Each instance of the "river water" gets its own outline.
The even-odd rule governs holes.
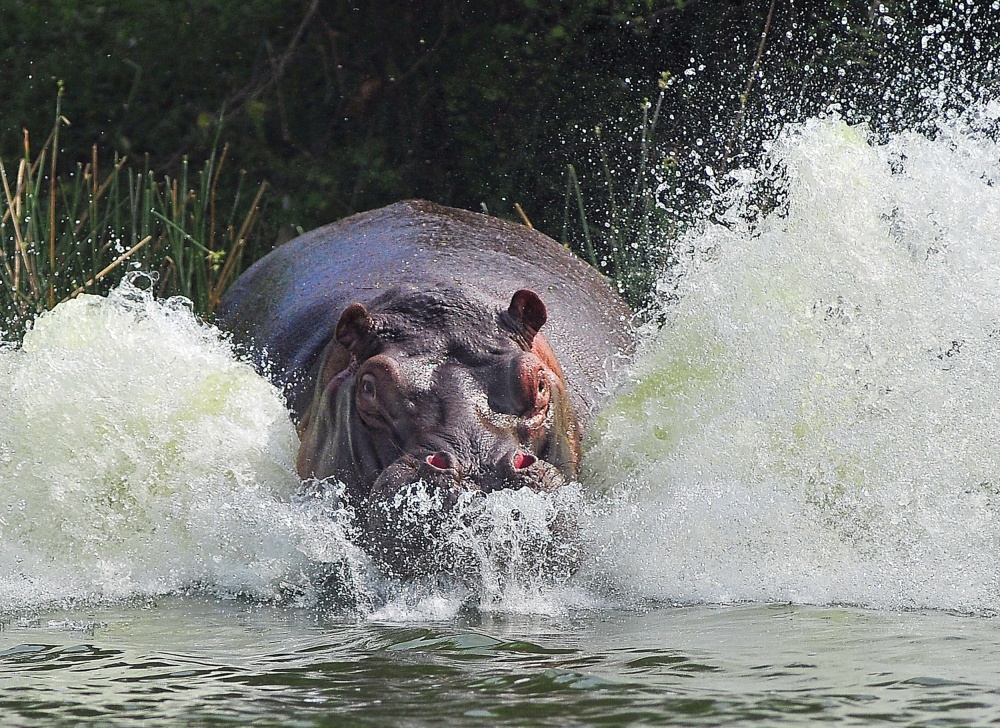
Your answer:
[[[994,620],[932,612],[898,613],[851,608],[788,606],[702,606],[587,610],[559,616],[470,613],[443,621],[398,623],[336,618],[307,611],[187,597],[123,606],[53,612],[5,627],[0,655],[0,725],[272,725],[277,726],[420,725],[799,725],[815,719],[842,724],[969,725],[991,723],[1000,712],[1000,646]]]
[[[467,553],[468,578],[400,584],[382,580],[352,542],[352,516],[335,498],[302,499],[294,472],[295,433],[276,390],[235,357],[217,331],[195,319],[183,301],[154,302],[136,278],[105,298],[81,297],[41,317],[19,346],[0,351],[0,725],[448,725],[800,724],[818,719],[853,724],[982,725],[1000,716],[1000,461],[1000,146],[995,142],[1000,103],[986,102],[943,119],[934,133],[875,136],[832,115],[785,127],[756,171],[740,171],[716,199],[718,214],[683,238],[681,263],[660,281],[666,326],[647,332],[627,385],[614,393],[591,435],[584,482],[558,495],[495,493],[448,537]],[[546,571],[536,559],[555,511],[570,508],[581,522],[581,568],[573,574]],[[782,189],[771,210],[755,208],[767,186]]]

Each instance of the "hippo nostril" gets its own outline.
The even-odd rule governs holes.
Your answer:
[[[536,458],[532,455],[520,452],[516,452],[513,458],[513,465],[516,470],[521,470],[529,467],[536,462]]]
[[[443,452],[437,452],[427,456],[426,461],[430,466],[439,470],[445,470],[454,467],[455,463],[453,457],[449,453]]]

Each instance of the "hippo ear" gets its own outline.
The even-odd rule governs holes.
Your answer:
[[[353,303],[344,310],[336,326],[335,337],[339,343],[354,354],[358,354],[360,348],[367,341],[374,331],[374,321],[365,307],[359,303]]]
[[[527,289],[521,289],[514,293],[507,311],[508,315],[516,330],[526,338],[529,345],[547,320],[547,313],[545,305],[534,291]]]

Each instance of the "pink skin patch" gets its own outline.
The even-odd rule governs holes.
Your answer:
[[[445,470],[450,466],[447,457],[442,453],[438,452],[431,455],[427,456],[426,461],[431,466],[440,470]]]
[[[514,456],[513,461],[513,465],[515,469],[519,470],[527,468],[536,462],[536,458],[532,455],[520,452],[517,452]]]

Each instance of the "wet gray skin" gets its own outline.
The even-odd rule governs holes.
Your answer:
[[[418,483],[440,501],[442,517],[464,492],[483,494],[509,487],[553,491],[577,476],[582,437],[608,375],[608,364],[632,346],[629,311],[598,274],[549,238],[525,227],[424,202],[404,202],[311,232],[277,249],[249,269],[225,295],[217,313],[220,326],[232,332],[237,343],[257,353],[261,369],[285,389],[301,435],[298,472],[305,479],[336,479],[346,484],[349,502],[356,508],[363,544],[392,571],[410,574],[437,536],[435,523],[411,523],[398,513],[399,494]]]

